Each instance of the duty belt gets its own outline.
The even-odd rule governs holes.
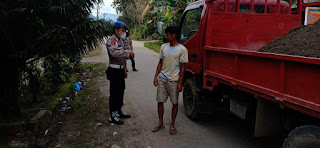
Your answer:
[[[125,65],[111,64],[109,64],[109,67],[117,69],[124,69]]]

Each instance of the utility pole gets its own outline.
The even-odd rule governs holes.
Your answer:
[[[100,7],[98,3],[97,6],[97,18],[96,16],[97,20],[99,20],[99,11]]]

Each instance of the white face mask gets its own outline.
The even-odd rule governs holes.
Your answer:
[[[126,33],[120,33],[120,31],[116,31],[117,35],[122,39],[125,39],[126,35]]]
[[[126,37],[126,33],[122,33],[121,35],[120,33],[120,37],[123,39],[127,38]]]

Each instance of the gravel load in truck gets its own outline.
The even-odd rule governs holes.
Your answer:
[[[317,22],[311,25],[303,26],[298,27],[291,30],[286,34],[271,42],[266,45],[257,51],[261,52],[265,52],[282,54],[291,55],[320,58],[320,21],[317,21]]]

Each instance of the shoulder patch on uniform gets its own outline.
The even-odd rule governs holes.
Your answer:
[[[117,43],[116,42],[115,40],[110,40],[110,41],[113,46]]]

